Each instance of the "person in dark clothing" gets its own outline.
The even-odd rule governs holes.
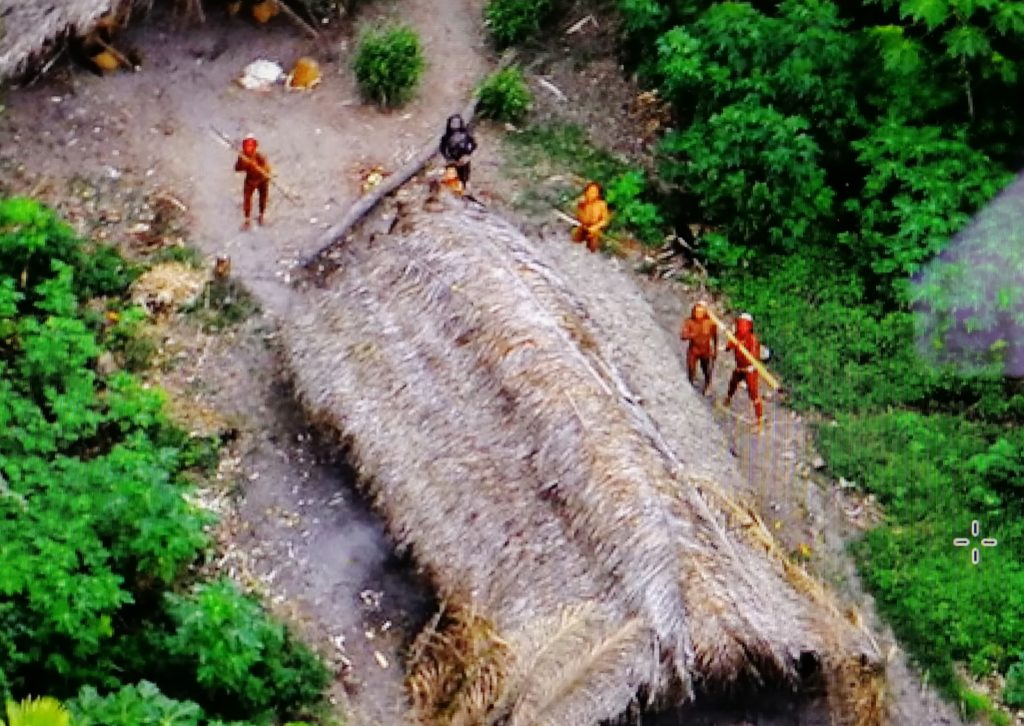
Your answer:
[[[447,162],[456,169],[459,179],[463,185],[468,184],[470,173],[470,156],[478,145],[466,127],[461,115],[455,114],[448,118],[445,132],[441,139],[439,147],[440,152]]]

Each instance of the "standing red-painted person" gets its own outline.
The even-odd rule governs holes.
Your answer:
[[[763,403],[759,393],[759,374],[751,359],[760,360],[761,346],[753,330],[753,317],[748,313],[742,313],[737,320],[734,336],[736,342],[730,341],[726,347],[726,351],[734,350],[736,367],[730,379],[727,396],[723,405],[728,407],[741,381],[746,383],[748,394],[753,403],[756,417],[756,428],[760,430],[763,420]],[[742,344],[742,350],[736,343]]]
[[[689,342],[686,361],[688,378],[691,385],[695,385],[696,371],[699,362],[704,377],[703,394],[707,395],[711,383],[714,362],[717,354],[718,346],[718,327],[708,316],[707,304],[700,300],[692,308],[690,317],[684,320],[680,333],[680,339]]]
[[[254,136],[250,134],[243,139],[241,151],[234,167],[236,172],[244,172],[245,176],[243,184],[243,210],[244,216],[243,229],[248,229],[251,224],[252,198],[255,192],[259,194],[258,221],[260,225],[264,224],[269,192],[269,184],[271,176],[271,168],[266,156],[258,151],[258,143]]]

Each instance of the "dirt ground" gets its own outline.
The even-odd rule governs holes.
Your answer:
[[[129,38],[146,56],[143,72],[102,78],[63,68],[32,87],[8,93],[0,120],[0,190],[34,193],[66,214],[83,232],[110,240],[135,253],[158,232],[169,242],[190,243],[207,257],[230,255],[234,274],[255,296],[264,310],[227,334],[206,335],[188,318],[160,328],[162,365],[152,375],[184,409],[206,412],[214,429],[237,428],[239,435],[221,466],[222,485],[203,495],[224,514],[218,567],[257,591],[301,628],[338,669],[333,698],[348,714],[348,723],[365,726],[401,724],[403,650],[434,604],[411,564],[395,553],[382,525],[355,489],[350,471],[305,425],[278,368],[274,329],[298,295],[288,283],[296,260],[316,250],[319,234],[359,196],[360,171],[375,165],[394,170],[424,142],[440,133],[446,116],[462,107],[472,87],[494,61],[482,37],[479,0],[403,0],[369,5],[358,20],[399,16],[419,30],[430,65],[415,101],[390,113],[361,104],[350,70],[351,28],[333,29],[327,54],[284,22],[266,29],[217,18],[202,27],[179,27],[158,18],[135,27]],[[868,614],[872,611],[842,550],[845,538],[872,519],[873,506],[814,473],[810,431],[801,418],[769,398],[767,431],[757,437],[748,431],[749,403],[741,394],[734,403],[734,415],[717,413],[749,482],[749,495],[788,547],[811,546],[811,566]],[[608,147],[635,158],[644,153],[643,133],[623,125],[621,110],[635,95],[613,59],[597,57],[581,64],[604,27],[590,26],[552,41],[528,59],[538,118],[580,122]],[[241,182],[232,170],[235,155],[216,138],[213,128],[235,139],[254,132],[295,202],[272,190],[268,226],[243,233],[238,205]],[[262,57],[286,66],[303,53],[320,57],[326,70],[323,86],[309,94],[245,92],[232,83],[245,64]],[[927,691],[898,654],[890,667],[895,724],[960,724],[952,708]],[[812,726],[800,709],[786,703],[754,708],[745,704],[660,716],[657,724]],[[481,149],[474,158],[474,193],[499,207],[515,196],[503,170],[499,126],[480,126]],[[699,293],[674,283],[641,281],[667,333],[674,336],[680,317]],[[729,366],[720,361],[713,394],[721,398]],[[567,97],[564,101],[539,81],[543,78]],[[522,218],[527,227],[551,221]]]

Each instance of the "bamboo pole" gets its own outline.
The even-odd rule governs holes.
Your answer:
[[[298,27],[302,29],[314,39],[319,42],[322,40],[320,33],[315,28],[302,18],[283,0],[278,0],[277,4],[282,13]]]
[[[763,377],[768,384],[775,390],[780,389],[780,383],[767,369],[758,358],[753,355],[733,334],[727,326],[725,326],[709,307],[706,307],[707,313],[712,322],[724,332],[727,338],[755,368]]]

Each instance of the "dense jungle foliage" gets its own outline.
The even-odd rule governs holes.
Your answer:
[[[299,714],[318,701],[329,675],[318,659],[231,582],[197,583],[193,568],[211,545],[206,530],[212,519],[191,501],[189,474],[216,464],[216,443],[180,431],[165,415],[162,394],[123,370],[106,376],[97,372],[96,359],[106,350],[122,353],[140,319],[137,310],[125,307],[124,294],[137,271],[110,248],[87,245],[49,211],[30,199],[0,199],[0,563],[0,703],[46,694],[66,701],[76,725],[137,726],[148,724],[268,724]]]
[[[699,253],[737,308],[751,309],[798,406],[815,408],[837,420],[821,428],[820,440],[832,471],[875,493],[886,507],[887,519],[855,548],[864,574],[887,617],[930,676],[973,708],[988,709],[982,699],[964,694],[953,673],[953,661],[965,662],[977,676],[997,671],[1009,675],[1005,702],[1021,702],[1024,683],[1024,386],[1024,236],[1014,187],[983,221],[968,224],[1013,178],[1022,162],[1024,119],[1016,101],[1024,95],[1024,2],[997,0],[913,0],[738,2],[619,0],[625,61],[674,105],[675,127],[660,143],[659,175],[676,189],[660,208],[677,225],[702,220],[715,230],[699,241]],[[999,546],[984,550],[977,566],[951,540],[970,535],[973,520]]]

